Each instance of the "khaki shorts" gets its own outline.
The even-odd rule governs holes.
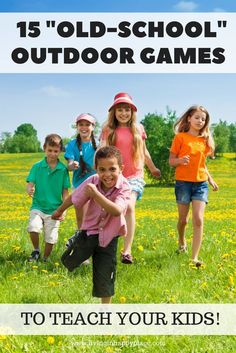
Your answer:
[[[41,233],[43,229],[44,233],[44,238],[46,243],[53,244],[57,243],[58,237],[58,231],[60,223],[60,221],[51,219],[51,215],[47,214],[44,213],[39,210],[31,210],[30,213],[29,226],[28,224],[27,231],[30,232]]]

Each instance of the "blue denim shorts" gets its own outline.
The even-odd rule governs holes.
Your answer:
[[[204,181],[205,182],[192,182],[176,180],[175,187],[176,202],[179,203],[184,204],[188,204],[193,200],[198,200],[203,201],[208,204],[208,182]]]
[[[127,178],[127,180],[129,184],[131,191],[132,192],[136,192],[137,194],[137,200],[141,199],[144,189],[145,183],[143,179],[141,178],[136,177],[132,178]]]

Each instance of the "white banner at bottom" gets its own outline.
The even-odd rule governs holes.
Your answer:
[[[10,304],[0,304],[0,335],[236,335],[236,304],[108,304]]]

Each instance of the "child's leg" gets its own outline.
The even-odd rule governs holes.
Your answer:
[[[205,202],[203,201],[197,200],[193,200],[192,203],[192,214],[193,232],[192,253],[192,259],[193,261],[197,261],[202,241],[203,231],[203,222],[205,206]]]
[[[45,245],[44,253],[44,257],[45,259],[51,254],[53,247],[54,244],[51,244],[46,242]]]
[[[135,229],[135,208],[137,196],[137,194],[136,192],[132,192],[131,194],[131,198],[125,217],[127,225],[127,234],[125,238],[124,236],[124,248],[123,253],[124,255],[129,254],[131,254],[131,249],[134,237]]]
[[[178,209],[178,221],[177,225],[178,235],[179,236],[178,240],[179,248],[180,248],[186,245],[185,234],[186,224],[187,226],[188,220],[188,216],[189,212],[190,204],[185,204],[177,203]]]
[[[101,299],[101,303],[104,304],[110,304],[112,301],[112,297],[104,297],[102,298]]]
[[[39,233],[34,232],[30,232],[30,236],[34,249],[39,250]]]
[[[117,250],[117,246],[118,238],[116,237],[105,247],[100,247],[98,243],[98,237],[97,240],[97,245],[94,250],[93,257],[93,296],[101,298],[101,302],[105,304],[111,303],[112,297],[115,291],[114,285],[115,287],[116,267],[117,262],[116,260]],[[87,237],[92,238],[93,236]]]
[[[51,215],[48,215],[44,214],[44,235],[45,243],[44,256],[44,260],[46,260],[51,253],[53,248],[53,245],[57,243],[58,237],[58,232],[60,224],[60,221],[51,219]]]

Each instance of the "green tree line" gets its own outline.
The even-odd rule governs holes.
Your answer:
[[[170,167],[168,162],[170,145],[174,136],[173,126],[177,118],[175,111],[168,109],[165,115],[153,113],[147,114],[142,121],[148,137],[146,143],[149,151],[155,164],[161,169],[162,176],[160,183],[166,185],[173,182],[174,169]],[[8,132],[4,132],[1,134],[0,147],[0,152],[3,153],[31,153],[41,151],[40,143],[37,136],[37,132],[32,125],[28,123],[24,123],[17,127],[17,128],[13,135]],[[236,123],[228,123],[225,121],[220,120],[219,123],[211,125],[212,131],[214,138],[216,147],[215,154],[220,155],[225,152],[232,152],[236,153]],[[70,138],[63,138],[64,145],[68,142]],[[156,181],[152,179],[150,174],[151,180]]]

